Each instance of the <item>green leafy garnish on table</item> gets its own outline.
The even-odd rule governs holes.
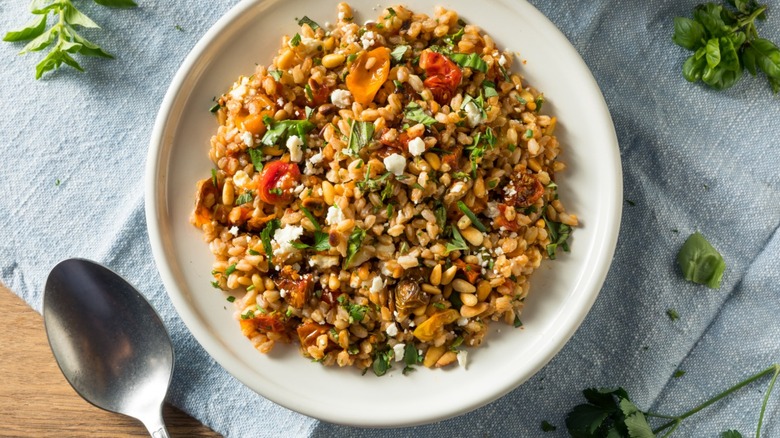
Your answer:
[[[95,43],[88,40],[78,33],[77,28],[100,28],[100,26],[82,12],[69,0],[33,0],[30,7],[32,14],[37,17],[21,28],[7,33],[2,40],[9,42],[29,41],[19,54],[41,51],[53,45],[46,56],[36,65],[36,79],[40,79],[45,73],[59,68],[64,64],[83,72],[83,68],[72,55],[77,53],[84,56],[108,58],[114,57]],[[97,4],[110,7],[123,8],[137,7],[136,3],[131,0],[94,0]],[[47,29],[47,22],[50,15],[56,19],[56,23]]]
[[[706,239],[702,234],[696,232],[689,237],[681,248],[677,256],[677,262],[686,280],[696,283],[706,285],[710,288],[715,289],[720,289],[721,279],[726,267],[725,262],[722,256]]]
[[[780,50],[772,41],[758,37],[755,20],[766,20],[766,5],[760,5],[754,0],[729,0],[728,2],[733,8],[710,2],[699,5],[693,10],[693,18],[676,17],[674,23],[675,27],[673,41],[678,45],[694,52],[683,64],[682,72],[685,79],[691,82],[701,81],[713,88],[719,90],[726,89],[734,85],[742,77],[744,68],[755,76],[758,70],[763,71],[775,93],[780,92]]]
[[[761,404],[755,437],[759,438],[769,397],[780,372],[780,364],[775,364],[744,380],[680,415],[668,415],[640,410],[632,401],[624,388],[589,388],[582,391],[588,403],[575,406],[566,418],[566,427],[571,437],[578,438],[642,438],[669,437],[684,420],[742,388],[768,375],[772,375]],[[721,437],[732,438],[741,437],[738,431],[730,430],[722,433]],[[653,418],[667,421],[652,429],[648,421]],[[657,435],[665,431],[664,435]]]

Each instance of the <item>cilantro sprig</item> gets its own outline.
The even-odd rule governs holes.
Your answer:
[[[674,22],[675,28],[673,40],[677,45],[694,52],[683,64],[682,73],[686,80],[696,83],[700,80],[712,88],[719,90],[730,88],[742,77],[745,68],[755,77],[759,69],[764,72],[774,93],[780,92],[780,50],[772,41],[758,37],[755,20],[762,20],[766,18],[767,5],[760,5],[754,0],[728,0],[733,9],[711,2],[699,5],[693,10],[693,18],[676,17]]]
[[[40,79],[45,73],[59,68],[64,64],[82,72],[85,70],[72,55],[77,54],[90,57],[99,57],[112,59],[113,56],[94,43],[88,40],[78,33],[77,28],[100,28],[100,26],[76,7],[71,0],[33,0],[30,7],[32,13],[37,17],[23,27],[9,32],[4,36],[3,41],[10,42],[29,41],[19,54],[41,51],[53,45],[49,52],[36,66],[36,79]],[[129,8],[138,6],[131,0],[93,0],[99,5],[118,8]],[[50,15],[56,18],[57,22],[47,29],[47,20]]]
[[[652,438],[665,431],[664,437],[670,436],[685,419],[695,414],[746,386],[768,375],[772,375],[761,404],[755,437],[759,438],[769,397],[780,372],[780,364],[775,364],[753,375],[680,415],[665,415],[639,409],[631,400],[626,390],[622,388],[589,388],[582,391],[587,403],[575,406],[566,418],[566,427],[571,437],[578,438]],[[734,430],[727,430],[720,436],[729,438],[742,437],[740,433]],[[668,420],[655,428],[650,428],[649,418]]]

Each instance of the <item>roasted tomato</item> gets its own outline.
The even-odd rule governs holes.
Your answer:
[[[411,139],[406,132],[402,132],[396,136],[395,140],[390,141],[383,135],[380,139],[380,143],[398,151],[408,152],[408,144]],[[386,155],[389,155],[396,152],[392,152]]]
[[[316,81],[311,77],[308,82],[309,87],[311,91],[311,96],[307,95],[307,100],[312,104],[316,106],[322,105],[327,102],[329,97],[330,91],[327,85],[321,84]]]
[[[474,284],[479,277],[481,272],[481,268],[479,265],[467,263],[459,258],[452,263],[467,277],[468,282]]]
[[[337,303],[338,297],[344,293],[340,291],[335,291],[326,287],[322,292],[321,299],[324,302],[332,306],[335,303]]]
[[[447,164],[450,168],[450,170],[455,171],[459,169],[459,165],[458,163],[462,155],[462,146],[458,146],[449,150],[441,155],[442,164]]]
[[[510,231],[517,232],[521,227],[517,221],[510,221],[506,219],[505,212],[508,208],[515,208],[505,205],[507,204],[500,203],[497,207],[500,213],[499,216],[494,219],[494,226],[499,228],[503,227],[505,229]]]
[[[300,171],[297,165],[293,163],[288,163],[281,161],[275,161],[266,164],[262,171],[259,187],[259,195],[262,201],[269,204],[282,205],[291,202],[294,196],[293,190],[300,182],[301,176]]]
[[[254,317],[247,319],[241,319],[240,323],[242,331],[245,336],[251,335],[252,331],[257,331],[261,333],[275,333],[284,334],[287,332],[287,328],[283,321],[276,315],[273,315],[256,313]]]
[[[303,308],[306,303],[309,299],[314,286],[312,274],[307,274],[301,275],[289,265],[285,265],[275,282],[280,291],[284,291],[288,302],[291,306],[298,309]]]
[[[424,84],[432,93],[435,100],[442,105],[448,104],[460,82],[462,78],[462,73],[459,67],[454,62],[444,55],[428,50],[424,50],[420,55],[419,66],[425,70],[426,76]]]
[[[352,94],[356,102],[366,105],[372,101],[380,88],[388,79],[390,68],[390,50],[385,47],[379,47],[370,51],[361,53],[350,67],[350,71],[346,79],[346,83],[347,87]]]
[[[299,325],[296,330],[302,347],[306,348],[317,345],[317,338],[329,331],[332,326],[326,324],[322,325],[310,322]]]
[[[506,205],[522,208],[528,207],[536,202],[544,193],[544,188],[537,178],[530,174],[526,173],[513,176],[510,182],[503,190]]]

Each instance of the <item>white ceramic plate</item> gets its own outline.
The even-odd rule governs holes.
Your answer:
[[[532,376],[563,347],[587,314],[603,283],[615,248],[621,215],[622,179],[617,140],[606,104],[588,68],[564,36],[537,10],[523,0],[429,0],[410,2],[416,11],[431,14],[438,3],[457,11],[465,20],[486,30],[500,46],[520,53],[525,79],[546,94],[545,111],[559,117],[557,133],[564,149],[563,158],[570,168],[559,175],[560,194],[570,211],[579,215],[582,226],[574,234],[571,253],[563,254],[555,261],[545,261],[532,279],[531,293],[522,317],[524,329],[494,323],[501,333],[490,333],[484,346],[471,350],[467,369],[457,366],[442,370],[423,369],[402,377],[399,366],[386,376],[362,375],[355,369],[326,368],[299,356],[296,345],[278,345],[269,356],[258,353],[242,335],[224,296],[210,286],[212,257],[199,230],[188,223],[197,180],[209,177],[212,164],[207,157],[209,140],[217,125],[209,110],[213,97],[224,93],[238,76],[252,74],[256,63],[270,64],[283,35],[297,32],[295,18],[306,15],[320,23],[336,22],[336,1],[270,0],[241,2],[215,24],[198,43],[180,67],[161,106],[151,140],[146,173],[146,215],[154,257],[171,300],[187,326],[209,354],[230,373],[264,397],[293,410],[326,421],[361,426],[397,426],[427,423],[464,413],[503,396]],[[375,19],[381,11],[376,0],[352,2],[359,20]]]

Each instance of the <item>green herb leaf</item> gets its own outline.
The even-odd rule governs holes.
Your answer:
[[[725,262],[722,256],[706,239],[702,234],[696,232],[689,237],[681,248],[677,256],[677,262],[686,280],[696,283],[706,285],[712,289],[716,289],[720,288],[721,280],[726,267]]]
[[[9,32],[4,36],[3,41],[12,42],[31,40],[43,34],[46,28],[47,15],[43,15],[26,24],[23,28]]]
[[[373,137],[374,129],[374,124],[370,122],[364,122],[353,120],[352,119],[351,124],[347,150],[349,151],[350,155],[357,156],[360,150],[361,149],[369,144]]]
[[[252,191],[248,191],[238,196],[235,200],[235,205],[237,206],[245,204],[253,201],[254,197]]]
[[[416,122],[424,124],[426,126],[430,126],[436,123],[436,119],[432,117],[425,113],[421,106],[415,102],[410,102],[406,107],[404,111],[405,119]]]
[[[260,237],[269,263],[270,265],[273,258],[273,249],[271,243],[271,241],[275,232],[281,225],[279,219],[274,219],[268,222],[262,231]]]
[[[679,315],[677,311],[675,309],[671,308],[668,308],[666,312],[668,317],[673,321],[676,321],[678,318],[679,320]]]
[[[679,378],[683,376],[686,372],[683,370],[676,370],[673,374],[673,378]]]
[[[742,434],[736,430],[728,430],[721,433],[721,438],[743,438]]]
[[[305,24],[309,25],[311,29],[315,31],[321,27],[317,24],[317,23],[306,16],[304,16],[299,20],[298,21],[298,25],[301,26]]]
[[[264,164],[263,160],[265,156],[260,149],[254,148],[250,148],[246,150],[249,154],[255,170],[259,172],[263,170]]]
[[[283,75],[283,71],[279,70],[270,70],[269,69],[268,74],[272,76],[276,82],[279,82],[281,79]]]
[[[236,296],[229,296],[225,299],[229,302],[234,302],[236,298],[234,297]]]
[[[119,8],[130,8],[138,6],[133,0],[94,0],[95,3],[105,6]]]
[[[353,230],[348,240],[347,253],[344,262],[344,269],[350,267],[352,261],[359,250],[361,246],[366,235],[366,231],[357,227],[353,229]]]
[[[416,347],[411,343],[405,344],[403,362],[408,366],[412,366],[416,365],[422,361],[422,356],[421,358]]]
[[[288,44],[292,47],[296,47],[300,44],[301,40],[301,38],[300,34],[296,33],[291,39]]]
[[[522,327],[524,325],[519,317],[519,315],[515,315],[515,320],[514,318],[513,326],[516,328]]]
[[[490,81],[485,80],[482,84],[483,89],[484,93],[484,98],[488,98],[500,95],[499,94],[495,87],[496,87],[494,83]]]
[[[387,371],[390,368],[391,350],[383,352],[377,352],[374,358],[372,365],[372,369],[376,376],[383,376]]]
[[[465,68],[469,68],[485,73],[487,72],[487,63],[476,53],[467,54],[457,53],[452,53],[448,55],[455,63]]]
[[[447,243],[445,249],[445,254],[455,251],[464,251],[468,250],[468,246],[456,226],[451,226],[452,236],[453,236],[452,241]]]
[[[281,145],[289,136],[294,135],[298,136],[306,144],[306,134],[316,126],[308,120],[289,120],[275,121],[266,115],[263,120],[268,128],[261,140],[261,143],[266,146],[270,146]]]
[[[546,248],[548,255],[551,260],[555,260],[556,256],[556,251],[559,246],[565,251],[569,252],[568,239],[572,233],[572,228],[565,224],[548,220],[546,213],[542,216],[545,223],[551,242]]]
[[[674,22],[675,32],[672,40],[678,45],[689,50],[695,50],[701,46],[706,34],[704,27],[699,22],[683,17],[675,17]]]
[[[408,45],[398,45],[390,52],[390,56],[395,63],[399,63],[402,62],[404,56],[407,51],[412,48]]]
[[[316,231],[321,231],[321,227],[316,219],[308,209],[302,206],[300,206],[300,211],[308,218],[315,228]]]
[[[233,263],[227,267],[224,274],[226,277],[236,271],[236,263]]]

